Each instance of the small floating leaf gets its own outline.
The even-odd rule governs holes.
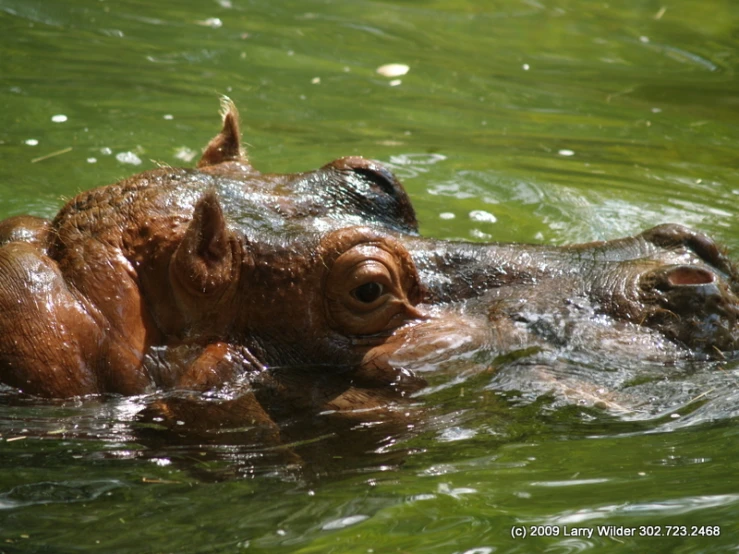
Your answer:
[[[386,64],[381,66],[376,69],[376,72],[381,75],[387,77],[397,77],[402,76],[407,74],[410,69],[408,65],[396,63],[392,63],[390,64]]]

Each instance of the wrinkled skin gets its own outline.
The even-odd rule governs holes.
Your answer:
[[[61,397],[103,393],[139,394],[162,390],[204,391],[226,386],[236,391],[231,400],[208,408],[219,422],[255,421],[270,438],[279,434],[273,419],[302,410],[347,414],[384,407],[424,385],[412,372],[465,352],[484,350],[502,354],[532,347],[600,348],[608,355],[664,361],[724,356],[736,349],[738,301],[735,269],[712,240],[680,225],[662,225],[632,238],[564,247],[434,241],[420,237],[411,202],[395,177],[378,163],[354,156],[337,160],[316,171],[291,175],[262,175],[251,166],[241,150],[236,109],[226,103],[223,130],[209,144],[196,170],[159,168],[77,196],[64,206],[52,222],[24,215],[0,222],[0,381],[34,395]],[[183,421],[191,427],[210,423],[190,407],[201,401],[188,397],[153,404],[153,419]]]

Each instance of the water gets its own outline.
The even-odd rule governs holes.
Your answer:
[[[360,154],[392,164],[414,199],[424,234],[437,237],[554,243],[614,238],[669,220],[693,225],[720,239],[739,257],[739,229],[734,217],[739,185],[738,5],[733,0],[653,2],[530,1],[280,2],[233,0],[193,2],[0,0],[0,99],[3,109],[0,137],[0,217],[23,213],[52,216],[66,197],[159,164],[190,165],[217,127],[218,95],[229,94],[241,108],[251,161],[263,171],[304,171],[343,155]],[[133,421],[145,398],[39,402],[3,393],[0,403],[0,552],[431,552],[450,553],[615,551],[716,552],[733,550],[739,539],[739,480],[737,473],[736,364],[715,368],[647,368],[655,409],[623,411],[548,392],[539,382],[524,390],[510,390],[491,374],[462,375],[419,398],[422,413],[410,429],[297,427],[290,449],[264,449],[235,432],[213,437],[159,437]],[[599,524],[641,534],[703,533],[692,537],[601,536]],[[388,62],[408,64],[407,75],[386,78],[375,71]],[[513,538],[514,525],[550,536]],[[609,368],[603,382],[614,382],[619,368]],[[573,535],[578,527],[594,530],[593,537]]]

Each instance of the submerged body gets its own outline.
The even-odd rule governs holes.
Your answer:
[[[291,175],[263,175],[251,167],[241,150],[235,107],[227,105],[223,130],[209,144],[196,170],[159,168],[74,197],[51,222],[28,216],[12,218],[0,224],[0,381],[30,394],[59,397],[104,393],[139,394],[163,389],[204,390],[239,383],[240,397],[229,407],[231,414],[269,422],[271,410],[305,406],[347,412],[379,406],[422,386],[411,372],[466,352],[485,350],[501,355],[530,348],[601,349],[607,356],[664,361],[722,356],[736,349],[739,303],[735,269],[712,240],[680,225],[662,225],[631,238],[564,247],[438,241],[420,238],[411,202],[395,177],[378,163],[356,157],[340,159],[314,172]],[[291,368],[306,368],[288,377]]]

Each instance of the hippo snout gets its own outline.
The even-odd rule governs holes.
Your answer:
[[[739,336],[737,321],[739,317],[739,299],[724,279],[710,268],[686,264],[663,266],[641,276],[642,287],[652,306],[646,322],[650,326],[658,328],[669,337],[701,350],[714,349],[725,351],[734,350]]]

